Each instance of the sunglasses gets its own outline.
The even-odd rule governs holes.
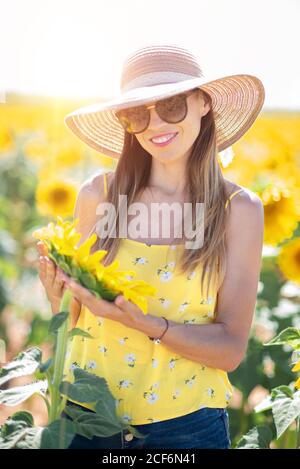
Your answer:
[[[164,99],[156,101],[155,104],[149,105],[148,106],[144,105],[138,106],[116,111],[115,114],[123,128],[129,133],[136,134],[144,132],[148,127],[150,120],[150,109],[154,108],[161,119],[168,123],[178,123],[184,120],[188,111],[187,98],[199,88],[195,88],[187,92],[183,93]]]

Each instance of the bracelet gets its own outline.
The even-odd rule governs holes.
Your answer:
[[[150,340],[161,340],[167,331],[169,327],[169,323],[167,319],[164,316],[163,318],[166,322],[166,327],[161,336],[158,338],[149,337]]]

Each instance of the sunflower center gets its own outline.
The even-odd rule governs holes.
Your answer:
[[[52,199],[54,203],[60,203],[65,202],[65,201],[68,197],[68,193],[65,189],[61,188],[58,188],[51,192],[51,199]]]
[[[295,259],[296,259],[296,263],[300,266],[300,248],[297,252],[296,250]]]

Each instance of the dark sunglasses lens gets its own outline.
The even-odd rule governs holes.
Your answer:
[[[134,107],[116,112],[116,116],[125,130],[130,133],[139,133],[146,129],[148,125],[149,119],[149,113],[146,108],[140,106],[138,107]]]
[[[187,110],[186,95],[177,95],[157,102],[156,109],[160,117],[167,122],[172,123],[176,123],[182,121],[186,116]]]

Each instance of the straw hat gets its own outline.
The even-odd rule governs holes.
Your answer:
[[[218,153],[224,150],[235,142],[251,127],[258,115],[264,103],[265,93],[263,84],[256,76],[245,74],[232,75],[205,82],[201,68],[196,57],[191,51],[174,44],[166,45],[150,45],[136,50],[127,57],[123,65],[119,94],[111,99],[82,107],[66,115],[64,121],[66,125],[78,138],[97,151],[105,155],[118,158],[122,151],[125,131],[115,115],[114,111],[144,104],[172,96],[199,86],[212,97],[212,107],[216,124]]]

